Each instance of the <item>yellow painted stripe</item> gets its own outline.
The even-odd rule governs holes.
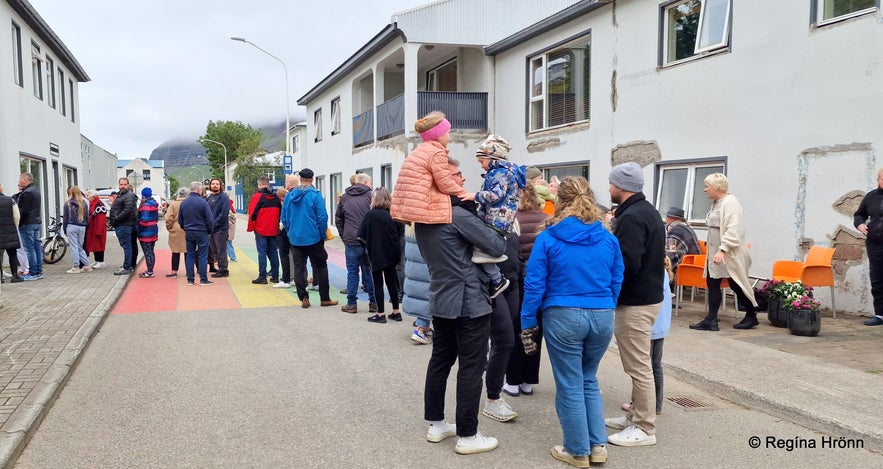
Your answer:
[[[297,303],[296,296],[293,288],[286,289],[274,288],[269,284],[265,285],[255,285],[250,282],[257,277],[258,267],[257,263],[250,253],[246,254],[243,250],[236,248],[237,262],[228,262],[230,273],[228,280],[235,295],[243,308],[277,307],[284,306],[293,306]]]

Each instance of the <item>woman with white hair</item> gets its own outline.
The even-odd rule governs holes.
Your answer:
[[[86,229],[85,250],[87,254],[92,253],[95,261],[91,266],[95,269],[105,268],[104,255],[106,249],[107,227],[107,216],[109,208],[99,197],[96,190],[90,189],[86,193],[90,209],[88,225]]]
[[[723,173],[713,173],[704,179],[704,191],[713,202],[712,207],[706,217],[706,223],[708,228],[707,243],[707,254],[704,275],[707,280],[708,314],[701,322],[688,326],[695,330],[718,331],[719,327],[717,316],[722,300],[721,279],[728,279],[729,286],[737,296],[738,301],[746,306],[746,316],[732,327],[739,329],[749,329],[759,325],[755,309],[757,305],[748,276],[751,261],[748,249],[744,242],[745,236],[742,207],[736,197],[729,193],[728,179]]]

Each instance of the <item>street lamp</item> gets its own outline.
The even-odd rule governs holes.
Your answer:
[[[223,143],[213,140],[206,138],[202,138],[201,140],[217,144],[222,146],[224,151],[224,184],[226,185],[230,183],[228,176],[227,150],[225,145]]]
[[[241,37],[232,37],[229,39],[248,44],[254,47],[273,58],[281,63],[284,71],[285,83],[286,118],[286,130],[285,128],[286,143],[285,147],[286,155],[291,155],[290,146],[290,122],[289,99],[289,94],[288,73],[286,65],[281,59],[257,45]]]

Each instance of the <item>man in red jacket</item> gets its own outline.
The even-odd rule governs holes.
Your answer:
[[[255,284],[268,284],[266,267],[268,257],[270,264],[270,281],[274,284],[278,283],[279,261],[276,240],[279,228],[281,203],[279,199],[270,187],[269,177],[261,177],[258,181],[258,190],[251,200],[248,211],[248,219],[247,232],[255,232],[255,238],[258,255],[259,276],[251,282]]]

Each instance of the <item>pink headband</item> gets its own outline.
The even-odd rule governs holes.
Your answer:
[[[452,125],[445,117],[440,123],[428,130],[420,134],[424,142],[425,141],[433,141],[437,140],[451,129]]]

